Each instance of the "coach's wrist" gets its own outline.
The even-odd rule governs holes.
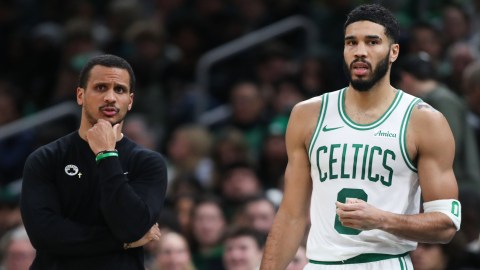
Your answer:
[[[118,152],[115,148],[115,150],[109,150],[101,151],[97,153],[95,159],[98,165],[99,162],[100,163],[101,160],[110,157],[118,157]]]
[[[110,150],[104,150],[96,152],[95,156],[98,156],[105,153],[112,152],[116,152],[118,153],[117,149],[114,149],[114,148]]]

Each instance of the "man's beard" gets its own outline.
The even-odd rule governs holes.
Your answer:
[[[345,61],[343,61],[343,68],[346,75],[349,81],[353,88],[357,90],[362,92],[370,90],[375,84],[385,76],[388,71],[389,65],[390,51],[383,60],[381,60],[373,71],[372,75],[370,79],[360,79],[354,80],[352,79],[351,70]],[[356,60],[359,61],[364,61],[360,60]]]

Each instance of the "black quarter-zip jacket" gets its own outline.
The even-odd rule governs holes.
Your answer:
[[[21,202],[21,213],[29,238],[38,253],[30,269],[66,270],[125,269],[144,269],[144,256],[142,247],[123,250],[123,243],[130,243],[140,239],[157,221],[164,202],[167,183],[167,172],[163,157],[158,153],[139,146],[124,136],[116,145],[119,156],[103,158],[97,165],[94,155],[87,142],[82,139],[77,131],[39,148],[30,155],[25,164],[23,179]]]

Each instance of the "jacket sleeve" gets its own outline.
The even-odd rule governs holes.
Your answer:
[[[25,163],[20,207],[23,221],[29,237],[32,244],[37,250],[56,254],[78,256],[102,254],[122,250],[124,244],[115,238],[107,226],[90,226],[78,223],[63,217],[62,218],[57,190],[51,179],[51,172],[55,171],[46,164],[47,157],[36,154],[29,157]]]
[[[103,159],[98,166],[100,177],[100,195],[101,199],[100,204],[101,210],[106,222],[116,238],[128,243],[138,240],[157,222],[164,202],[167,183],[167,175],[165,162],[159,153],[151,151],[147,151],[143,150],[127,154],[133,165],[128,167],[134,170],[124,173],[122,169],[119,158],[115,157],[111,157]]]

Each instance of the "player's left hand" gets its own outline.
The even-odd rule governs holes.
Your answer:
[[[347,203],[336,202],[336,212],[339,217],[339,219],[343,226],[349,227],[360,230],[367,230],[378,229],[381,225],[382,221],[384,217],[384,211],[377,208],[369,204],[362,200],[358,199],[347,199]]]

